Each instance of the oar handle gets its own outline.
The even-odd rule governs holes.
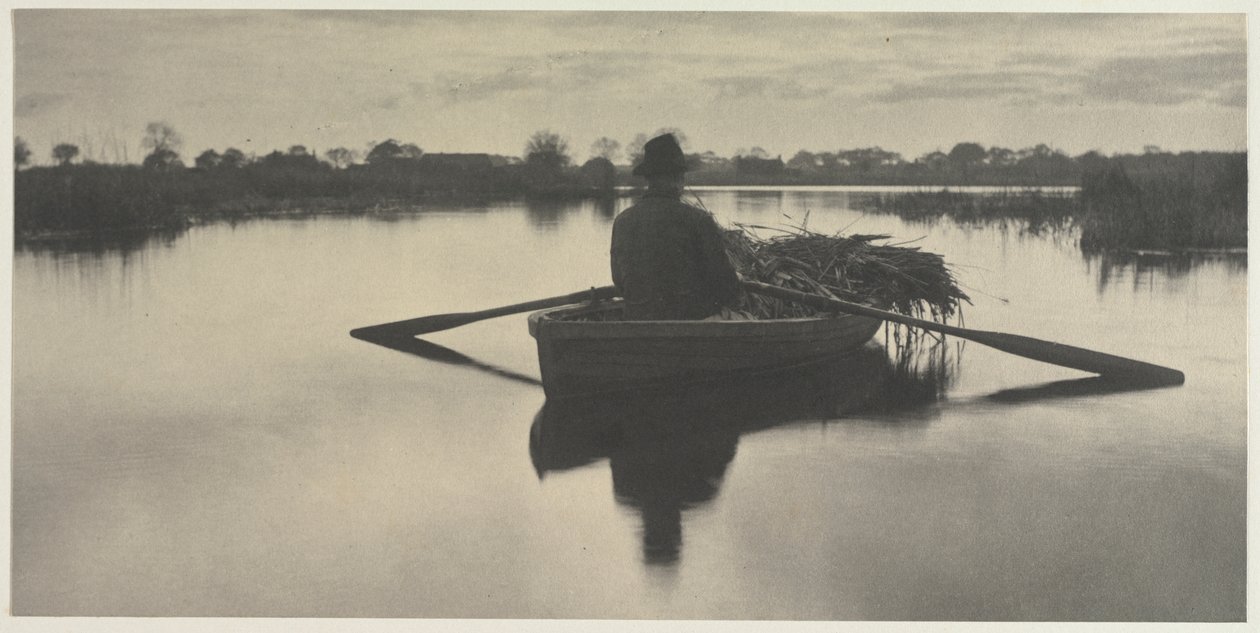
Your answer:
[[[1039,361],[1089,372],[1113,378],[1159,384],[1182,384],[1185,378],[1183,373],[1175,369],[1095,351],[1020,335],[969,329],[907,316],[863,305],[792,290],[745,279],[742,284],[747,291],[798,303],[826,311],[836,311],[860,315],[963,338],[1009,353]]]

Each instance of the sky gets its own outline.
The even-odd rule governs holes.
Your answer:
[[[164,121],[181,134],[186,161],[206,149],[236,148],[259,155],[300,144],[320,153],[338,145],[361,151],[387,138],[416,144],[427,152],[483,152],[519,156],[532,132],[547,129],[563,135],[576,161],[586,160],[595,139],[606,136],[622,143],[665,127],[683,131],[689,151],[713,151],[726,157],[757,146],[786,160],[799,150],[824,151],[879,146],[911,158],[965,141],[1017,149],[1043,143],[1071,154],[1138,152],[1150,144],[1169,150],[1241,150],[1246,148],[1246,19],[1240,14],[714,12],[300,11],[112,10],[22,9],[14,12],[14,134],[27,140],[38,163],[49,163],[52,145],[70,141],[93,160],[140,162],[145,124]]]

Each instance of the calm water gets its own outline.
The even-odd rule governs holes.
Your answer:
[[[17,614],[977,620],[1238,620],[1245,616],[1246,269],[1240,260],[1106,262],[1082,257],[1067,235],[1022,235],[1017,228],[911,224],[849,210],[848,192],[705,191],[704,202],[722,221],[770,224],[807,220],[814,230],[889,233],[947,257],[976,301],[964,314],[971,327],[1016,332],[1176,366],[1189,377],[1183,387],[1101,394],[1079,374],[970,345],[948,348],[951,372],[942,398],[928,401],[882,382],[887,360],[877,348],[848,372],[763,381],[724,399],[570,409],[545,404],[524,316],[501,318],[430,336],[448,363],[353,340],[347,330],[383,321],[502,305],[608,283],[607,243],[614,207],[586,203],[442,208],[388,217],[317,217],[216,224],[128,245],[20,249],[14,267],[13,605]]]

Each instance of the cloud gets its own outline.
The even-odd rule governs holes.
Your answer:
[[[1233,84],[1225,87],[1210,99],[1213,104],[1234,108],[1245,109],[1246,105],[1247,91],[1245,82],[1237,82]]]
[[[643,72],[643,60],[632,62],[620,54],[578,49],[533,56],[517,56],[501,60],[499,69],[489,72],[441,72],[428,82],[413,82],[412,89],[415,94],[439,94],[451,101],[476,101],[488,99],[507,93],[533,92],[538,93],[584,90],[600,86],[616,87],[625,79]]]
[[[937,100],[1001,100],[1010,105],[1085,103],[1113,103],[1166,106],[1200,102],[1240,108],[1245,106],[1246,55],[1241,49],[1230,52],[1198,52],[1149,56],[1112,57],[1101,61],[1076,60],[1060,55],[1037,53],[1017,54],[1005,59],[1004,70],[929,74],[916,79],[901,79],[886,88],[873,91],[868,97],[882,103],[904,103]]]
[[[1011,99],[1025,98],[1044,91],[1044,84],[1058,79],[1042,72],[999,71],[985,72],[979,71],[927,76],[916,82],[900,81],[887,88],[876,91],[869,96],[876,101],[887,103],[899,103],[932,100],[966,100],[1004,98]]]
[[[703,80],[703,83],[716,88],[718,98],[740,99],[754,97],[774,97],[792,100],[813,99],[831,94],[830,86],[805,84],[795,79],[763,75],[729,75]]]
[[[1115,58],[1101,63],[1083,80],[1081,88],[1084,95],[1094,100],[1151,105],[1175,105],[1204,100],[1212,100],[1219,94],[1234,94],[1232,87],[1246,80],[1246,65],[1245,50],[1233,52]],[[1226,98],[1231,104],[1241,107],[1245,100]]]
[[[70,95],[59,93],[31,93],[15,99],[14,111],[15,117],[28,117],[37,115],[57,108],[69,101]]]

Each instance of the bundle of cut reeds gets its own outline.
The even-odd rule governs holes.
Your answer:
[[[890,235],[829,235],[812,232],[804,228],[772,229],[756,226],[738,225],[725,233],[726,249],[734,265],[744,278],[792,289],[874,306],[917,317],[943,322],[960,316],[961,302],[970,302],[941,256],[915,247],[886,243]],[[811,308],[750,293],[744,293],[742,309],[759,319],[789,318],[815,316],[819,313]],[[778,232],[770,238],[758,237],[757,229]]]

